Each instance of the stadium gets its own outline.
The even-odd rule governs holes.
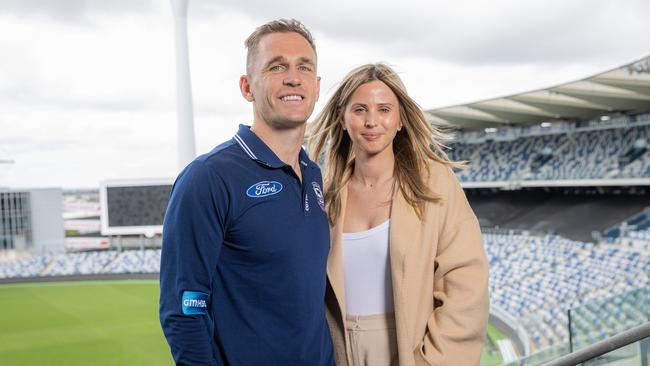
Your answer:
[[[427,111],[433,124],[456,129],[456,139],[449,145],[452,159],[470,161],[470,168],[456,172],[480,221],[490,267],[490,325],[481,365],[540,365],[650,321],[650,169],[650,57],[585,79],[541,90],[463,105]],[[126,357],[144,364],[171,364],[157,321],[157,276],[160,260],[160,227],[171,182],[167,180],[106,182],[98,192],[66,192],[66,208],[78,213],[66,215],[75,230],[68,229],[65,250],[55,253],[13,250],[27,220],[16,220],[19,194],[0,191],[0,217],[5,251],[0,260],[0,300],[2,307],[0,353],[4,365],[39,364],[45,359],[60,359],[71,365],[88,350],[115,364]],[[647,364],[649,348],[647,338],[597,358],[598,364],[626,365]],[[119,356],[103,350],[105,341],[122,350]],[[80,247],[80,236],[90,240],[95,234],[95,243]],[[78,226],[80,217],[96,224]],[[138,335],[137,347],[128,341]]]
[[[432,125],[454,134],[447,151],[453,160],[468,162],[468,168],[455,172],[480,223],[489,264],[490,319],[480,365],[650,365],[650,67],[650,56],[583,78],[531,91],[424,111]],[[158,282],[162,242],[162,224],[173,177],[151,179],[103,180],[98,190],[26,189],[0,188],[0,314],[0,365],[170,365],[174,364],[158,320]],[[183,167],[195,154],[185,22],[181,2],[175,0],[177,65],[179,164]],[[0,155],[0,165],[17,163],[12,158]]]

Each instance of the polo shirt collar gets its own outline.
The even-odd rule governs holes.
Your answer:
[[[250,126],[240,124],[239,129],[233,138],[233,139],[240,147],[252,160],[272,168],[283,168],[286,164],[277,157],[273,151],[256,135],[250,130]],[[310,160],[304,149],[301,148],[299,155],[300,164],[305,167],[314,168],[319,168],[314,162]]]

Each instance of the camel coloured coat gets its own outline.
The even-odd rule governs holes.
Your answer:
[[[437,162],[430,162],[429,188],[443,199],[438,203],[428,203],[421,221],[399,191],[394,194],[391,210],[389,244],[399,361],[399,366],[474,366],[479,364],[488,318],[488,268],[478,223],[461,187],[451,169]],[[331,228],[331,245],[328,261],[328,283],[326,295],[327,316],[333,341],[336,364],[340,366],[350,366],[350,344],[345,327],[346,312],[343,262],[342,231],[348,190],[344,188],[342,192],[342,203],[341,214]]]

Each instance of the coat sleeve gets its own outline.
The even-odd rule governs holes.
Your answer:
[[[228,196],[222,180],[200,161],[194,161],[178,177],[173,187],[163,223],[163,239],[160,274],[160,300],[159,315],[162,328],[170,347],[172,355],[177,365],[216,365],[213,349],[211,307],[212,284],[220,251],[224,237],[225,214],[228,206]],[[193,304],[188,300],[196,300]]]
[[[427,330],[419,351],[420,363],[438,366],[474,366],[479,364],[486,331],[489,312],[488,285],[488,267],[478,222],[468,202],[460,185],[452,172],[448,170],[447,177],[450,187],[443,201],[447,208],[440,235],[434,268],[434,310],[427,322]]]

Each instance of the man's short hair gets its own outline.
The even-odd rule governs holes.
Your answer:
[[[310,45],[316,54],[315,43],[311,33],[301,22],[295,19],[277,19],[279,20],[274,20],[260,26],[245,40],[245,46],[247,49],[246,70],[247,74],[251,74],[253,61],[257,53],[257,49],[261,39],[266,35],[274,33],[286,33],[295,32],[302,36]]]

